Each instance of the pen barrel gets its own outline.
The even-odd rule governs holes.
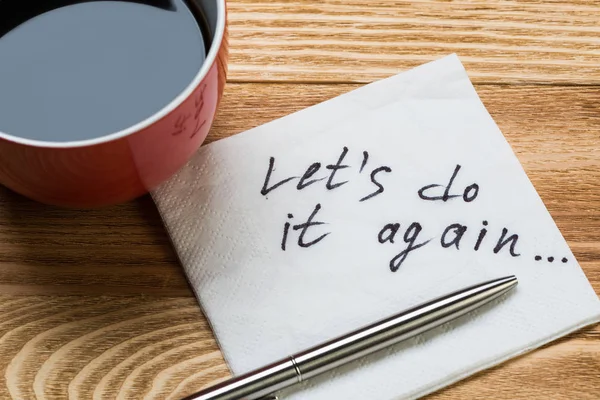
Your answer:
[[[262,368],[234,378],[188,397],[183,400],[254,400],[263,399],[275,392],[321,374],[362,357],[376,352],[459,317],[504,294],[517,284],[516,277],[512,276],[487,282],[461,290],[430,301],[332,340],[324,343]]]
[[[487,303],[509,291],[517,281],[511,277],[504,280],[498,280],[463,290],[431,301],[409,309],[401,313],[325,343],[294,355],[293,359],[300,375],[300,381],[314,377],[335,368],[403,341],[455,319]]]
[[[273,363],[262,368],[221,383],[183,399],[186,400],[255,400],[264,398],[276,391],[283,389],[299,382],[299,375],[296,364],[289,358],[284,360]]]

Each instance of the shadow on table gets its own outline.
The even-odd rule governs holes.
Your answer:
[[[65,209],[37,203],[0,186],[0,286],[17,293],[53,294],[58,293],[120,294],[189,295],[190,291],[175,256],[157,210],[149,196],[116,206],[97,209]]]

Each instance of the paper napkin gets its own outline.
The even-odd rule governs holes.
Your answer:
[[[194,291],[211,323],[226,360],[234,374],[241,374],[434,297],[486,280],[514,274],[520,279],[518,288],[492,306],[473,312],[469,318],[448,324],[374,356],[365,358],[279,394],[283,399],[346,400],[404,399],[421,396],[599,320],[600,303],[570,250],[505,139],[479,99],[459,59],[453,55],[378,82],[224,140],[205,145],[185,168],[152,194]]]

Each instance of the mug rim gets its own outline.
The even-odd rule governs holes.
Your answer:
[[[182,104],[193,92],[204,79],[215,62],[223,41],[226,22],[226,11],[225,0],[215,0],[217,5],[217,20],[214,36],[210,46],[210,49],[204,62],[190,83],[175,97],[166,105],[146,119],[140,121],[125,129],[96,138],[63,142],[57,142],[24,138],[0,131],[0,138],[14,143],[26,145],[34,147],[59,148],[74,148],[91,146],[105,143],[126,137],[142,130],[152,125],[169,114]]]

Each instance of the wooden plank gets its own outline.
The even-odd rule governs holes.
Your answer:
[[[597,337],[595,341],[585,340],[576,337],[572,339],[549,346],[508,363],[481,373],[431,396],[431,400],[491,399],[499,400],[533,399],[572,400],[597,400],[600,389],[600,345]]]
[[[142,296],[119,297],[26,296],[22,297],[0,297],[0,398],[37,399],[91,398],[114,399],[118,394],[123,398],[142,398],[145,394],[154,399],[165,399],[172,392],[193,391],[200,385],[228,377],[229,373],[207,323],[193,298],[149,298]]]
[[[600,3],[587,0],[560,1],[534,0],[505,1],[467,0],[446,1],[430,0],[333,0],[323,1],[301,0],[280,1],[256,0],[235,0],[228,3],[230,30],[230,80],[239,82],[293,81],[298,82],[366,82],[395,74],[409,68],[451,53],[458,53],[474,83],[539,83],[600,84]]]
[[[89,296],[85,297],[65,296],[1,296],[0,304],[0,398],[31,399],[71,399],[178,399],[230,376],[207,323],[200,313],[195,299],[136,296],[125,297]],[[475,398],[595,399],[600,387],[600,325],[585,330],[535,352],[474,376],[436,394],[431,398],[452,400]]]
[[[157,212],[149,197],[134,202],[100,210],[62,210],[32,202],[2,188],[0,192],[0,286],[6,294],[102,294],[111,295],[139,293],[169,296],[189,296],[190,292],[180,271]],[[584,268],[600,259],[600,217],[597,212],[600,196],[597,187],[600,177],[600,116],[593,107],[600,102],[600,94],[595,88],[564,88],[525,86],[482,86],[477,88],[483,100],[517,154],[541,196]],[[226,137],[325,100],[355,88],[360,85],[239,84],[229,84],[217,119],[207,142]],[[600,272],[591,270],[587,273],[598,291],[600,285]]]
[[[178,267],[176,258],[157,211],[149,197],[115,207],[93,210],[64,210],[30,201],[2,187],[0,193],[0,294],[35,294],[128,295],[141,293],[151,295],[176,296],[191,296],[186,281]]]
[[[63,210],[31,202],[2,188],[0,192],[0,389],[0,397],[51,399],[67,397],[108,399],[121,398],[175,399],[229,376],[208,325],[186,283],[153,204],[148,197],[127,204],[99,210]],[[531,86],[479,85],[477,90],[518,156],[569,243],[596,291],[600,294],[600,192],[600,115],[595,108],[600,102],[600,93],[594,88]],[[436,399],[490,398],[588,399],[599,392],[600,326],[596,326],[523,357],[459,383],[432,396]],[[351,90],[359,85],[229,84],[209,141],[223,138]]]
[[[29,201],[2,188],[0,192],[0,288],[4,294],[69,294],[120,295],[139,294],[171,296],[190,296],[190,291],[180,270],[154,205],[148,197],[120,206],[96,210],[62,210]],[[600,269],[596,263],[600,256],[600,217],[597,211],[600,204],[600,193],[597,189],[600,181],[600,116],[593,107],[600,102],[600,92],[593,88],[564,88],[525,86],[483,86],[477,87],[481,97],[514,149],[534,184],[589,276],[596,289],[600,291]],[[333,97],[359,86],[357,85],[237,84],[229,84],[217,119],[207,142],[226,137]]]

